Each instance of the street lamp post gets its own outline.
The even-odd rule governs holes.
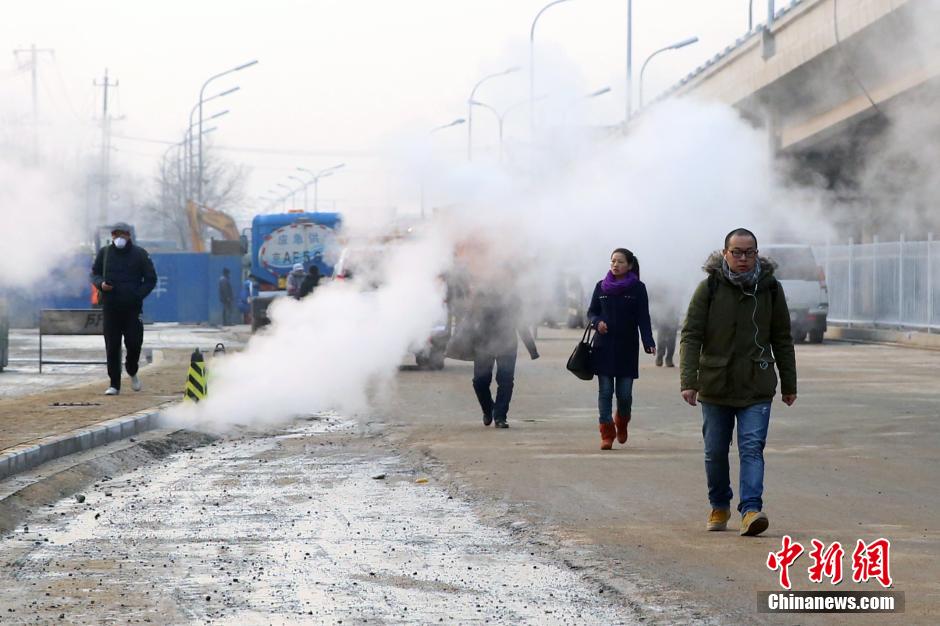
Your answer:
[[[189,185],[190,189],[188,195],[191,197],[192,180],[194,176],[193,165],[192,144],[196,139],[194,136],[195,123],[191,123],[187,131],[187,135],[188,139],[187,144],[189,148],[189,157],[187,171],[187,175],[190,180]],[[202,121],[207,121],[220,118],[221,117],[228,114],[230,111],[226,109],[207,118]],[[204,130],[200,132],[200,144],[201,142],[201,136],[208,134],[209,130]]]
[[[306,168],[299,167],[295,168],[299,171],[307,173],[312,177],[311,181],[305,184],[313,184],[314,190],[314,212],[318,212],[318,185],[319,179],[325,177],[333,175],[335,171],[345,167],[345,163],[341,163],[325,169],[315,172]]]
[[[304,212],[307,212],[308,205],[307,202],[307,188],[309,183],[298,177],[293,175],[289,175],[288,178],[299,182],[303,190],[303,204]]]
[[[519,66],[514,66],[502,71],[485,76],[476,83],[470,93],[468,100],[468,113],[467,120],[468,128],[467,151],[467,157],[468,161],[472,160],[472,131],[473,109],[473,103],[475,100],[475,95],[478,88],[485,82],[490,79],[516,72],[520,70]],[[562,2],[567,0],[558,0]]]
[[[420,196],[419,200],[420,208],[420,216],[422,220],[425,219],[425,176],[422,171],[419,182],[420,192]],[[468,121],[463,118],[457,118],[449,123],[434,127],[427,134],[432,135],[442,130],[464,124]]]
[[[289,196],[291,199],[291,209],[295,209],[295,191],[289,186],[283,183],[276,183],[277,186],[284,188],[287,192],[284,197],[284,205],[286,209],[286,200]]]
[[[258,63],[257,59],[209,77],[203,84],[199,93],[198,109],[199,113],[198,164],[197,197],[200,204],[202,203],[203,154],[202,143],[202,127],[203,121],[202,108],[205,101],[204,93],[207,86],[213,81],[221,77],[250,67]]]
[[[505,112],[502,114],[490,105],[476,100],[471,100],[470,102],[471,106],[478,106],[490,110],[496,116],[498,123],[499,153],[499,161],[502,162],[503,158],[503,133]]]
[[[626,104],[625,123],[629,123],[632,116],[632,0],[627,0],[627,22],[626,45]]]
[[[548,9],[553,6],[571,0],[554,0],[541,8],[535,16],[530,27],[529,66],[529,76],[530,130],[530,140],[534,140],[534,107],[535,99],[534,94],[535,78],[534,43],[535,31],[537,23],[542,14]]]
[[[648,56],[641,68],[639,87],[639,106],[642,110],[644,104],[643,95],[643,78],[646,67],[652,58],[661,53],[666,51],[679,49],[695,43],[699,40],[697,36],[693,36],[657,50]]]
[[[192,144],[194,139],[192,134],[192,130],[196,124],[194,116],[199,107],[198,101],[192,108],[189,117],[189,124],[187,134],[188,139],[185,152],[186,154],[187,179],[191,181],[193,174],[194,153]],[[232,94],[240,90],[240,86],[235,86],[231,88],[202,100],[203,104],[212,100]],[[187,196],[192,190],[187,188]]]

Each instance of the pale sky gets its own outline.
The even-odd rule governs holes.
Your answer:
[[[0,37],[7,49],[5,61],[0,60],[0,93],[6,94],[5,108],[29,110],[29,73],[18,69],[12,51],[33,44],[56,52],[39,60],[41,117],[85,128],[79,149],[96,158],[98,134],[88,121],[100,111],[101,93],[91,85],[107,69],[120,84],[114,95],[115,135],[164,141],[180,141],[205,78],[256,58],[258,65],[214,82],[205,93],[211,95],[237,85],[241,91],[205,105],[206,116],[228,108],[212,138],[228,158],[253,168],[247,195],[260,196],[279,182],[294,185],[297,165],[314,170],[345,162],[345,169],[320,183],[321,208],[352,212],[359,206],[402,202],[390,190],[386,163],[370,154],[406,137],[426,137],[429,129],[467,115],[467,100],[473,84],[485,75],[518,64],[522,71],[487,82],[476,95],[500,110],[528,96],[528,34],[533,17],[548,0],[201,0],[35,0],[20,2],[4,1]],[[572,0],[547,9],[536,28],[536,93],[559,90],[547,77],[565,73],[572,92],[553,96],[574,101],[581,95],[609,85],[611,92],[585,103],[580,118],[586,124],[607,126],[623,119],[625,104],[626,0]],[[645,92],[654,96],[746,32],[748,0],[634,0],[634,90],[643,61],[655,49],[696,34],[698,44],[659,55],[646,71]],[[165,148],[157,143],[115,138],[114,165],[151,177]],[[480,158],[492,158],[497,129],[493,114],[477,108],[474,114],[474,142]],[[433,134],[434,148],[454,159],[465,158],[467,127],[463,125]],[[528,122],[524,106],[518,115],[506,119],[507,137],[524,137]],[[766,2],[755,2],[755,23],[764,22]]]

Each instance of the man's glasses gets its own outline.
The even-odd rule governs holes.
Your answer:
[[[746,257],[748,259],[752,259],[758,254],[758,250],[753,249],[741,250],[736,248],[729,251],[735,259],[741,259]]]

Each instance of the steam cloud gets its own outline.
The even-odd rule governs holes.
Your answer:
[[[641,259],[643,278],[656,298],[680,300],[702,276],[699,268],[707,253],[721,245],[723,235],[736,226],[748,226],[767,242],[779,233],[820,235],[812,216],[820,202],[783,186],[766,135],[744,123],[732,109],[680,100],[663,105],[640,120],[629,136],[597,143],[552,133],[565,146],[556,160],[539,164],[538,184],[525,171],[475,165],[422,173],[426,180],[435,180],[434,194],[447,199],[448,210],[438,212],[428,228],[413,239],[392,247],[376,261],[384,276],[374,292],[356,284],[330,283],[302,302],[284,299],[273,304],[271,329],[253,338],[244,352],[220,359],[212,372],[210,399],[200,405],[178,408],[172,415],[180,424],[272,423],[323,410],[358,411],[367,407],[370,389],[391,379],[409,348],[424,342],[435,322],[442,318],[443,285],[438,277],[451,266],[455,245],[472,238],[484,252],[470,260],[475,276],[504,281],[506,289],[515,289],[530,306],[532,319],[538,319],[540,304],[550,300],[562,270],[582,278],[588,291],[607,269],[611,249],[626,245]]]

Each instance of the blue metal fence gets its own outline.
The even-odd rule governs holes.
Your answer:
[[[219,256],[202,253],[151,253],[158,278],[157,286],[145,301],[143,313],[145,322],[167,322],[220,324],[222,320],[222,307],[219,298],[218,282],[223,268],[228,267],[234,293],[237,297],[242,272],[240,256]],[[91,261],[85,258],[77,258],[70,261],[64,270],[55,274],[55,283],[44,281],[51,293],[42,294],[32,290],[11,290],[2,294],[7,301],[11,324],[18,327],[31,327],[38,323],[39,309],[88,308],[90,304],[90,285],[88,277]]]

